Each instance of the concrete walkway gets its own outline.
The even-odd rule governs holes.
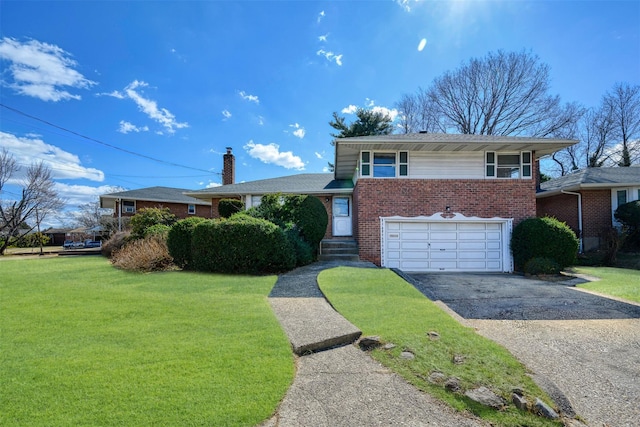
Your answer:
[[[362,333],[332,308],[318,288],[316,277],[322,270],[342,265],[370,268],[374,264],[357,262],[347,263],[318,262],[280,276],[270,295],[269,300],[273,310],[290,340],[293,350],[297,355],[297,372],[293,383],[273,418],[261,425],[265,427],[306,426],[312,427],[331,426],[393,426],[397,425],[450,427],[459,426],[483,426],[487,424],[470,415],[457,412],[431,396],[421,392],[352,344]]]

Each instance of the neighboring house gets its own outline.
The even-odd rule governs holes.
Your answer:
[[[335,143],[335,169],[333,174],[305,174],[234,184],[188,192],[187,195],[211,202],[213,218],[219,216],[217,205],[221,198],[237,198],[243,200],[247,208],[259,204],[262,195],[271,193],[310,194],[316,196],[325,204],[330,220],[325,239],[350,238],[357,242],[360,258],[381,266],[412,271],[484,271],[511,272],[513,267],[509,244],[512,227],[523,219],[536,216],[536,190],[538,178],[538,158],[577,143],[573,140],[491,136],[418,133],[420,134],[368,136],[337,139]]]
[[[565,176],[542,183],[537,196],[537,216],[552,216],[568,224],[581,239],[582,251],[588,251],[600,248],[603,241],[604,234],[614,226],[619,226],[613,215],[618,206],[636,200],[640,200],[640,165],[630,167],[605,167],[584,169]]]
[[[151,187],[107,194],[100,196],[100,207],[114,209],[113,218],[131,217],[138,211],[143,208],[168,208],[177,217],[181,219],[192,216],[211,217],[211,203],[185,195],[185,193],[190,190],[167,187]]]

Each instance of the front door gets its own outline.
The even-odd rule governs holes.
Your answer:
[[[333,216],[332,220],[333,224],[333,236],[352,236],[352,214],[351,197],[333,197]]]

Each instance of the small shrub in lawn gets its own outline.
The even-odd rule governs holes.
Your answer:
[[[579,242],[573,231],[564,223],[554,218],[545,217],[543,218],[531,218],[523,220],[514,228],[511,240],[511,248],[513,255],[516,269],[522,271],[527,261],[537,257],[548,258],[556,262],[561,269],[575,264]]]
[[[524,266],[524,271],[526,274],[537,275],[545,275],[560,274],[561,269],[558,263],[551,259],[542,257],[535,257],[526,262]]]
[[[229,219],[218,221],[208,221],[198,224],[194,230],[192,242],[193,266],[195,270],[228,273],[241,273],[245,274],[264,273],[272,273],[290,270],[295,266],[296,259],[295,252],[284,231],[274,224],[266,220],[254,218],[247,215],[236,215]]]
[[[193,232],[197,224],[207,220],[201,217],[191,217],[179,221],[172,226],[167,235],[167,247],[177,266],[184,269],[189,269],[192,258],[192,248],[191,250]]]
[[[112,257],[113,253],[123,248],[130,239],[130,232],[115,232],[107,241],[103,242],[101,249],[101,254],[108,258]]]
[[[242,200],[236,199],[221,199],[218,204],[218,212],[222,218],[230,218],[233,214],[244,211],[244,204]]]
[[[163,224],[169,226],[173,225],[177,221],[177,217],[170,212],[169,208],[141,208],[130,220],[132,238],[137,239],[145,238],[147,228],[157,224]]]
[[[163,239],[156,236],[152,236],[141,239],[135,239],[113,254],[111,261],[113,265],[123,270],[143,272],[159,271],[170,270],[173,266],[172,259],[167,248],[166,243]]]

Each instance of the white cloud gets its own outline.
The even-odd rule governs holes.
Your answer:
[[[265,120],[263,116],[258,116],[257,121],[258,119],[258,123],[261,127],[262,126],[265,124]]]
[[[319,24],[326,15],[324,10],[323,10],[318,14],[317,21]]]
[[[407,12],[410,12],[411,10],[411,0],[396,0],[396,4],[397,4],[403,9]],[[416,1],[418,0],[414,0]]]
[[[254,103],[259,104],[259,100],[258,96],[254,95],[248,94],[244,91],[240,91],[239,94],[243,99]]]
[[[379,106],[375,106],[375,101],[368,98],[366,98],[364,103],[365,107],[363,108],[369,109],[376,113],[380,113],[389,117],[393,121],[396,119],[399,113],[397,109],[390,109],[385,107]],[[355,105],[350,105],[340,110],[344,114],[353,114],[357,112],[358,107]]]
[[[377,106],[376,106],[372,108],[372,111],[376,113],[382,113],[382,114],[387,116],[393,121],[396,119],[399,113],[397,109],[389,109],[385,107]]]
[[[148,126],[138,127],[131,123],[127,121],[121,120],[120,123],[120,127],[118,130],[118,132],[125,134],[132,132],[136,132],[136,133],[149,131],[149,130]]]
[[[222,186],[222,184],[221,183],[213,182],[208,182],[210,183],[206,184],[205,188],[213,188]],[[204,185],[204,183],[201,183],[201,185]]]
[[[67,208],[76,207],[82,204],[93,202],[99,199],[99,196],[115,192],[124,191],[124,189],[107,185],[95,187],[80,185],[71,185],[63,183],[55,183],[55,188],[61,198],[65,201]]]
[[[420,51],[422,51],[425,47],[427,43],[426,37],[425,39],[424,37],[419,43],[417,50]]]
[[[318,39],[321,42],[327,42],[327,39],[329,34],[327,32],[327,34],[319,36]]]
[[[224,120],[226,120],[232,117],[231,111],[230,113],[227,109],[226,109],[221,112],[224,117],[223,121]]]
[[[315,53],[319,56],[324,56],[327,60],[331,62],[335,62],[338,66],[342,66],[342,59],[343,55],[342,54],[338,55],[330,51],[325,51],[324,49],[320,49]]]
[[[296,129],[292,132],[294,134],[293,135],[301,139],[303,139],[306,133],[305,129],[298,124],[299,123],[297,123],[289,125],[289,127]]]
[[[292,151],[280,152],[280,148],[278,144],[272,143],[267,145],[257,144],[251,140],[243,147],[251,157],[258,159],[267,164],[274,164],[289,169],[304,170],[305,166],[300,157],[293,154]]]
[[[24,173],[26,167],[30,166],[33,162],[37,162],[41,161],[50,168],[54,179],[80,179],[82,178],[100,182],[104,180],[104,173],[98,169],[82,167],[80,160],[77,155],[65,151],[53,145],[45,143],[40,137],[19,137],[13,134],[0,131],[0,146],[6,149],[14,158],[17,164],[21,166],[21,171]],[[15,178],[22,178],[23,176],[18,173]]]
[[[138,106],[139,110],[146,114],[150,118],[162,125],[169,134],[174,134],[176,129],[186,128],[190,125],[185,122],[178,122],[173,114],[165,108],[159,108],[155,101],[145,98],[141,93],[141,88],[149,87],[148,86],[147,82],[135,80],[124,89],[125,96],[134,101]]]
[[[323,154],[318,152],[316,152],[314,153],[317,158],[319,159],[323,159]]]
[[[79,72],[74,69],[78,64],[72,59],[70,54],[57,46],[33,40],[22,43],[12,38],[5,37],[0,40],[0,58],[10,62],[7,75],[12,79],[1,82],[22,95],[38,98],[44,101],[51,101],[56,102],[62,100],[74,99],[79,100],[82,96],[68,92],[66,88],[87,89],[97,83],[86,78]]]
[[[116,90],[113,91],[108,93],[105,92],[101,93],[97,93],[96,96],[107,96],[119,99],[125,99],[125,95],[120,92]]]
[[[344,114],[353,114],[357,111],[358,107],[354,105],[349,105],[349,106],[342,109],[341,112]]]

